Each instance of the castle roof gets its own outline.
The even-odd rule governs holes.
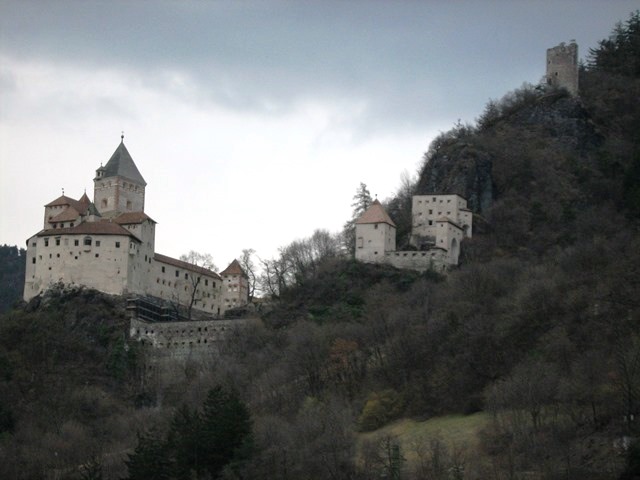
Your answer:
[[[146,213],[142,212],[126,212],[114,218],[113,217],[113,221],[121,225],[134,224],[139,224],[144,222],[148,220],[154,223],[158,223],[151,219]]]
[[[141,184],[146,187],[146,183],[136,166],[131,156],[122,141],[119,145],[105,166],[101,166],[98,170],[103,172],[103,177],[107,177],[120,176]]]
[[[65,195],[61,195],[61,196],[49,203],[44,206],[47,207],[60,206],[71,205],[75,206],[81,203],[76,200],[66,196]]]
[[[116,235],[127,236],[132,238],[139,242],[140,240],[128,230],[117,224],[104,219],[96,222],[84,222],[73,227],[43,230],[37,234],[38,237],[56,235],[54,236],[65,235]]]
[[[69,206],[59,214],[52,218],[48,220],[50,223],[54,223],[67,221],[71,221],[76,219],[80,216],[80,212],[73,207]]]
[[[440,218],[436,220],[436,223],[448,223],[459,229],[462,229],[462,227],[457,223],[448,217],[440,217]]]
[[[213,277],[220,280],[223,279],[217,273],[212,270],[180,260],[160,254],[156,253],[154,255],[154,259],[159,262],[163,263],[194,272]]]
[[[63,195],[44,206],[46,207],[61,206],[66,206],[69,207],[49,221],[54,222],[73,220],[79,215],[85,215],[90,208],[92,204],[85,192],[79,201]]]
[[[225,275],[241,275],[245,277],[247,276],[237,259],[234,259],[225,270],[223,270],[220,274],[224,276]]]
[[[355,224],[366,224],[385,223],[391,226],[396,227],[395,223],[391,219],[380,202],[376,198],[372,203],[368,209],[356,220]]]

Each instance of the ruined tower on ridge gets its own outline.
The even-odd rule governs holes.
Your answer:
[[[560,45],[547,49],[547,59],[546,78],[547,84],[558,87],[567,89],[571,95],[578,96],[578,46],[574,40],[568,45],[561,43]]]

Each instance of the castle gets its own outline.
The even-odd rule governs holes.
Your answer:
[[[413,269],[420,271],[431,270],[442,271],[453,265],[458,265],[461,241],[472,236],[472,213],[467,207],[467,201],[457,193],[448,195],[417,195],[412,197],[412,229],[410,241],[413,250],[396,251],[396,226],[379,201],[375,200],[370,206],[355,222],[356,237],[355,258],[363,262],[389,264],[399,268]]]
[[[86,193],[78,200],[63,195],[45,205],[43,229],[27,240],[27,261],[24,292],[24,300],[28,301],[57,283],[92,287],[107,294],[157,297],[159,303],[185,306],[218,317],[231,308],[246,305],[248,301],[248,278],[236,259],[219,274],[209,269],[160,254],[155,252],[155,221],[145,213],[145,181],[124,144],[124,136],[107,164],[96,169],[93,203]]]
[[[571,94],[575,96],[578,95],[578,91],[579,85],[578,80],[579,76],[578,63],[578,45],[573,41],[568,45],[562,43],[552,48],[547,49],[546,83],[549,85],[566,89]]]

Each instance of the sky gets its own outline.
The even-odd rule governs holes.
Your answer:
[[[489,99],[497,99],[526,82],[537,84],[544,74],[546,49],[576,39],[581,59],[639,6],[638,0],[420,1],[116,1],[0,1],[0,244],[25,246],[26,239],[42,229],[44,205],[64,193],[77,200],[85,191],[92,199],[95,170],[108,161],[124,134],[124,142],[147,183],[145,211],[156,221],[156,252],[176,257],[191,250],[211,254],[221,270],[246,248],[254,248],[260,258],[273,258],[279,248],[322,228],[337,233],[351,216],[353,197],[361,181],[382,201],[398,189],[402,175],[415,175],[432,139],[459,121],[473,123]]]

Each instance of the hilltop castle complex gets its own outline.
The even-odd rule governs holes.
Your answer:
[[[471,237],[472,229],[472,212],[468,209],[466,200],[457,194],[451,195],[415,195],[412,201],[412,230],[410,240],[412,250],[396,251],[396,226],[377,199],[371,205],[356,221],[356,238],[355,259],[369,263],[383,263],[392,265],[398,268],[404,268],[422,271],[429,270],[444,271],[450,266],[459,264],[460,242],[465,238]]]
[[[157,297],[159,301],[176,305],[191,306],[195,310],[218,317],[230,308],[245,305],[248,301],[248,278],[236,259],[219,274],[211,270],[154,252],[156,222],[144,212],[146,184],[122,140],[107,163],[96,170],[93,203],[85,193],[78,201],[64,195],[45,205],[43,229],[27,240],[27,262],[25,280],[24,297],[27,301],[57,283],[92,287],[107,294]]]

